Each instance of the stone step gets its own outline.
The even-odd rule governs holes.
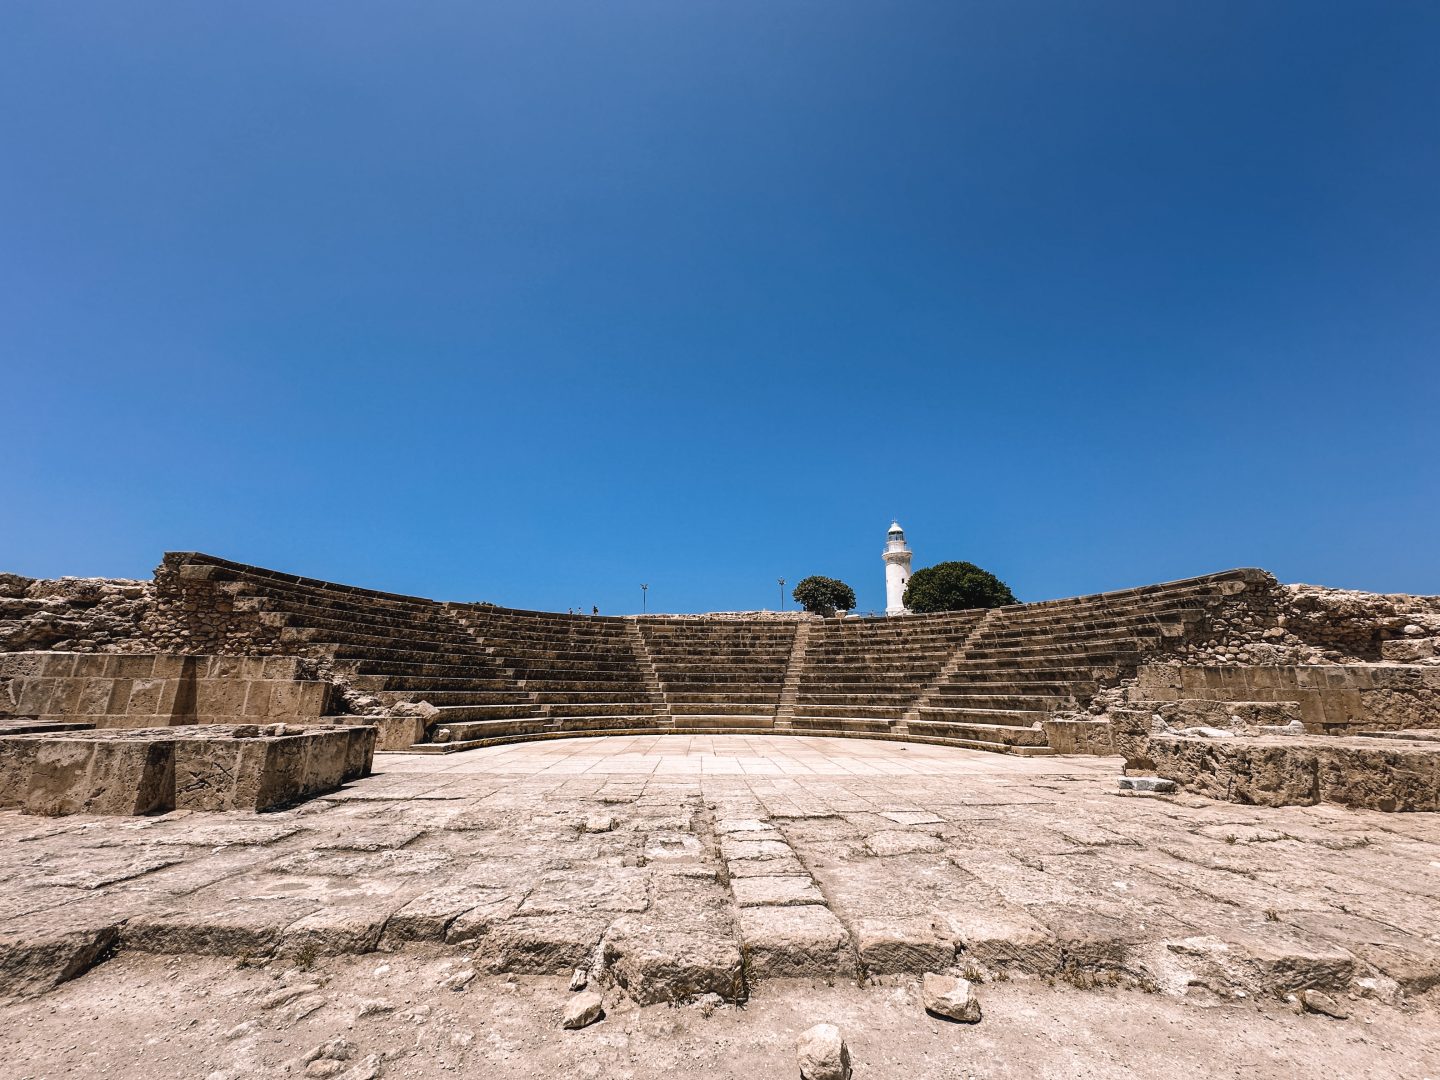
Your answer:
[[[670,697],[671,713],[678,718],[682,715],[768,715],[772,717],[778,702],[778,694],[776,699],[768,702],[757,701],[739,702],[719,700],[686,701]]]
[[[773,729],[775,719],[773,714],[750,714],[729,712],[702,714],[687,714],[677,712],[674,717],[675,729],[692,732],[696,729],[703,729],[707,730],[716,728],[756,730],[761,731]]]
[[[458,723],[519,718],[530,718],[541,719],[544,715],[539,706],[532,702],[516,702],[479,705],[467,705],[437,706],[442,714],[434,721],[437,726],[452,726]]]
[[[520,701],[530,702],[530,697],[520,690],[449,691],[428,689],[424,688],[398,691],[381,691],[374,694],[383,704],[426,701],[437,707],[501,704],[507,704]]]
[[[338,618],[335,613],[297,605],[270,612],[271,616],[282,626],[324,628],[342,631],[359,631],[381,636],[425,637],[474,644],[474,637],[454,620],[399,620],[361,613],[350,613]]]
[[[366,649],[402,649],[408,652],[461,657],[486,655],[481,647],[472,643],[445,642],[419,638],[393,636],[379,637],[372,635],[306,627],[286,627],[281,629],[279,638],[282,642]]]
[[[1027,683],[998,678],[985,680],[969,679],[942,683],[933,690],[933,697],[966,698],[973,695],[1050,696],[1064,698],[1078,695],[1091,696],[1099,686],[1092,680],[1060,680],[1038,679]]]
[[[759,669],[742,668],[721,670],[707,669],[692,669],[678,670],[657,661],[656,667],[664,681],[680,684],[691,682],[703,682],[709,684],[783,682],[784,672],[784,665]]]
[[[531,689],[543,686],[560,686],[578,689],[591,688],[598,690],[612,689],[632,685],[645,679],[645,673],[638,667],[623,671],[593,671],[578,667],[570,668],[518,669],[515,675],[516,681]]]
[[[408,678],[451,678],[488,677],[498,671],[507,671],[491,658],[480,658],[480,663],[425,663],[364,658],[350,658],[335,666],[337,670],[348,674],[372,676],[392,676]]]
[[[1048,747],[1045,733],[1028,727],[1019,727],[1010,725],[974,724],[921,719],[910,721],[908,726],[911,734],[966,741],[1017,746]]]
[[[353,689],[378,693],[445,692],[502,692],[518,690],[518,684],[514,677],[466,677],[462,678],[415,675],[356,675],[346,676]]]
[[[939,694],[930,696],[920,711],[946,709],[1017,710],[1054,709],[1079,705],[1075,695],[1049,693],[1036,694],[988,693],[970,693],[966,694]]]
[[[919,709],[917,714],[919,721],[932,722],[976,724],[986,726],[1029,727],[1048,718],[1054,711],[1049,709],[979,708],[938,708],[926,706]]]
[[[546,706],[546,712],[555,717],[622,716],[653,716],[660,706],[652,701],[557,701]]]
[[[906,710],[906,705],[888,705],[884,704],[864,705],[834,705],[810,704],[802,701],[795,705],[795,714],[797,725],[801,717],[830,719],[837,718],[888,720],[901,720]]]
[[[1177,613],[1173,618],[1153,615],[1098,620],[1087,622],[1076,622],[1058,619],[1052,623],[1024,625],[1002,623],[982,630],[974,639],[976,643],[1030,642],[1048,639],[1104,634],[1127,633],[1142,630],[1162,633],[1182,630],[1187,620]]]
[[[642,685],[636,685],[628,688],[609,691],[550,689],[528,691],[539,704],[570,704],[574,702],[600,703],[643,701],[648,699],[648,694]]]
[[[792,721],[793,730],[798,734],[815,734],[864,735],[889,734],[894,731],[894,721],[900,717],[813,716],[797,712]]]
[[[484,652],[466,653],[440,652],[410,649],[400,644],[384,647],[360,645],[345,643],[315,643],[315,647],[325,651],[329,656],[340,660],[389,661],[401,664],[417,664],[461,666],[476,666],[494,663],[492,658]]]
[[[631,653],[610,649],[585,652],[526,652],[490,647],[488,653],[508,666],[542,669],[552,667],[566,667],[582,666],[590,670],[632,670],[638,663],[638,659]]]
[[[998,647],[973,647],[966,650],[966,657],[974,660],[985,659],[997,659],[1012,662],[1022,662],[1030,657],[1053,656],[1135,655],[1143,639],[1127,637],[1051,643],[1043,646],[1022,645]]]
[[[397,602],[380,598],[375,594],[359,590],[316,589],[282,583],[250,575],[233,575],[215,579],[234,582],[239,595],[253,596],[282,603],[340,612],[377,615],[383,614],[396,619],[444,618],[444,606],[435,602],[416,598],[410,602]]]
[[[842,708],[851,705],[871,704],[878,705],[905,705],[914,700],[915,694],[897,693],[881,691],[848,693],[836,692],[827,693],[806,691],[803,686],[797,696],[797,709],[814,705]]]

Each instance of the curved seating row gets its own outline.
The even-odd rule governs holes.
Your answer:
[[[1040,721],[1056,709],[1085,703],[1099,688],[1134,673],[1141,659],[1185,641],[1216,607],[1268,577],[1257,571],[1237,571],[1112,593],[1002,608],[887,619],[800,620],[656,616],[598,617],[447,603],[343,586],[192,554],[167,557],[167,567],[222,588],[236,619],[258,620],[269,635],[263,650],[320,658],[353,686],[388,703],[425,700],[440,711],[420,749],[441,751],[519,739],[598,733],[772,731],[914,739],[1016,753],[1048,753]]]

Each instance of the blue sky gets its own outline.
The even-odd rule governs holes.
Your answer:
[[[0,391],[6,402],[0,568],[36,575],[148,575],[164,550],[193,550],[378,588],[539,608],[635,611],[647,581],[652,611],[773,607],[777,578],[827,573],[855,586],[861,609],[883,607],[883,533],[898,514],[922,565],[964,558],[996,571],[1022,599],[1042,599],[1256,564],[1288,579],[1383,590],[1440,591],[1440,7],[1430,3],[712,2],[320,3],[8,3],[0,10]]]

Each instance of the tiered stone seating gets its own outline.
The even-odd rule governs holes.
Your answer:
[[[324,659],[356,689],[372,694],[385,703],[427,700],[442,711],[436,728],[454,719],[472,719],[478,711],[492,717],[540,717],[532,695],[520,686],[514,671],[506,667],[453,616],[447,606],[427,599],[374,591],[294,576],[199,555],[187,555],[182,574],[191,581],[202,577],[230,596],[235,609],[256,614],[276,643],[269,649]]]
[[[584,733],[761,730],[906,738],[1018,753],[1049,753],[1040,722],[1058,708],[1086,703],[1099,687],[1134,674],[1141,659],[1187,640],[1187,627],[1266,576],[1245,570],[1107,594],[996,609],[888,619],[816,620],[799,625],[773,619],[601,618],[437,602],[307,579],[193,554],[166,556],[170,598],[197,636],[186,640],[203,651],[298,655],[323,659],[354,686],[390,703],[428,701],[441,711],[419,748],[449,750],[501,741]]]
[[[1099,688],[1135,674],[1141,658],[1184,636],[1188,622],[1200,618],[1206,605],[1229,593],[1235,575],[1221,575],[1112,593],[1002,608],[991,611],[937,683],[929,687],[906,722],[911,737],[1022,754],[1050,753],[1041,722],[1057,709],[1085,704]]]
[[[636,621],[652,661],[677,730],[709,732],[772,728],[795,638],[795,623],[775,620],[709,620],[649,616]]]
[[[458,706],[444,718],[450,741],[461,745],[510,737],[657,730],[664,724],[663,703],[658,686],[647,672],[628,621],[622,618],[578,616],[500,608],[490,605],[451,605],[450,611],[483,644],[489,656],[514,676],[516,686],[530,696],[529,712],[510,714],[503,705]]]
[[[982,618],[984,612],[961,612],[883,620],[873,619],[826,620],[811,627],[792,723],[796,731],[811,734],[836,733],[901,734],[904,730],[897,727],[923,690],[937,675]]]

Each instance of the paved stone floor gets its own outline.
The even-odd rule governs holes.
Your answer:
[[[641,1004],[711,990],[735,998],[766,978],[904,975],[951,967],[992,979],[1030,976],[1226,1000],[1317,987],[1396,1000],[1440,984],[1440,823],[1434,815],[1389,815],[1323,806],[1274,810],[1187,799],[1119,795],[1115,759],[1026,759],[912,744],[819,738],[643,736],[517,744],[447,756],[378,755],[375,776],[290,811],[263,815],[171,814],[148,819],[0,816],[0,972],[12,988],[43,987],[57,962],[84,968],[87,948],[248,956],[356,953],[426,941],[472,950],[481,970],[545,975],[596,964]]]
[[[791,1075],[781,1050],[814,1019],[844,1019],[881,1075],[1168,1075],[1167,1054],[1197,1055],[1213,1035],[1229,1048],[1193,1075],[1286,1076],[1323,1060],[1333,1075],[1433,1076],[1440,962],[1440,818],[1317,807],[1275,809],[1117,792],[1118,759],[1024,759],[922,745],[818,738],[644,736],[519,744],[446,756],[378,755],[374,776],[284,813],[42,818],[0,812],[0,987],[25,999],[0,1008],[0,1074],[37,1077],[101,1064],[129,1077],[282,1075],[306,1071],[302,1041],[360,1025],[371,993],[409,1005],[364,1021],[388,1075],[439,1076],[469,1061],[517,1077],[540,1065],[583,1076],[727,1075],[720,1063],[745,1060],[745,1075]],[[918,1007],[915,976],[944,968],[980,980],[988,1005],[982,1033],[952,1037]],[[587,1044],[556,1042],[554,1019],[575,966],[603,988],[612,1025]],[[1342,1022],[1290,1015],[1286,998],[1309,987],[1327,991],[1364,1026],[1342,1035]],[[705,992],[751,1003],[717,1028],[662,1011]],[[100,1056],[72,1038],[73,1024],[111,1032]],[[449,1026],[431,1053],[422,1049],[431,1008]],[[511,1027],[466,1050],[485,1018]],[[436,990],[471,992],[476,1004],[456,1010]],[[336,1074],[354,1080],[381,1075],[363,1062]]]

